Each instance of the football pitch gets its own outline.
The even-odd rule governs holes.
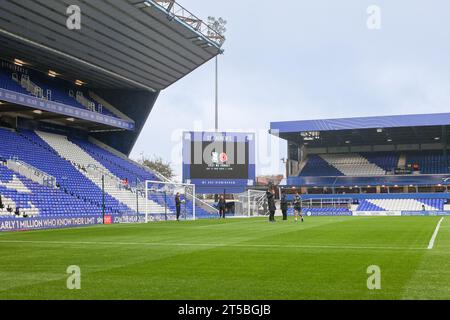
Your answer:
[[[450,217],[444,218],[436,235],[436,229],[441,217],[307,217],[304,223],[278,220],[272,224],[261,218],[193,221],[101,226],[84,228],[0,234],[0,299],[226,299],[283,299],[450,299]],[[79,290],[68,290],[67,285],[67,267],[77,265],[81,270]],[[367,283],[372,274],[367,272],[368,266],[379,266],[381,289],[369,290]]]

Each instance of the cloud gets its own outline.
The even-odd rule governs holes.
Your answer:
[[[183,0],[182,4],[201,17],[210,15],[221,16],[228,20],[225,54],[220,57],[220,126],[222,130],[246,130],[258,132],[262,164],[258,166],[258,173],[283,173],[284,169],[280,159],[286,156],[286,143],[279,140],[279,151],[270,153],[274,166],[263,165],[269,160],[264,146],[272,139],[267,132],[272,121],[330,118],[415,113],[445,112],[450,101],[450,66],[447,61],[450,50],[450,22],[447,18],[450,7],[449,1],[437,0],[431,4],[421,1],[378,1],[382,12],[382,30],[370,31],[366,27],[367,7],[374,3],[365,0],[333,1],[284,1],[281,7],[275,7],[273,2],[256,0],[218,2],[202,0]],[[208,63],[162,92],[131,155],[137,157],[142,151],[148,154],[157,154],[168,160],[179,155],[179,146],[174,138],[183,129],[191,130],[197,122],[206,130],[214,127],[214,63]],[[178,163],[176,172],[181,173],[181,167]]]

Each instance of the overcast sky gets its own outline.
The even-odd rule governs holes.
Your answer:
[[[271,121],[296,120],[381,115],[448,112],[450,105],[450,1],[446,0],[340,0],[291,0],[279,1],[257,0],[232,0],[222,1],[200,0],[178,0],[181,4],[205,21],[208,16],[224,17],[228,22],[224,55],[220,56],[220,130],[256,131],[259,141],[257,155],[257,174],[284,173],[281,158],[286,157],[286,144],[275,138],[269,139],[267,132]],[[214,127],[214,64],[212,60],[162,92],[130,156],[136,159],[143,153],[149,156],[158,155],[173,163],[177,174],[181,176],[180,131],[193,129],[206,130]],[[381,10],[381,29],[372,30],[367,27],[369,16],[367,10],[370,5],[377,5]]]

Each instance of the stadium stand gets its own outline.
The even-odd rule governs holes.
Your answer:
[[[365,154],[364,156],[359,154],[321,154],[319,155],[310,155],[306,161],[308,162],[300,173],[300,176],[374,176],[386,174],[386,170],[393,170],[396,166],[399,158],[392,154],[377,154],[373,155]]]
[[[91,14],[103,17],[98,19],[87,19],[83,22],[84,30],[102,30],[102,32],[81,32],[70,36],[58,10],[48,6],[42,6],[42,11],[33,13],[24,18],[20,1],[8,1],[8,18],[2,20],[0,67],[0,194],[0,217],[16,219],[15,210],[22,217],[72,216],[105,215],[142,217],[144,213],[154,214],[152,219],[171,218],[176,210],[173,195],[161,190],[152,190],[147,200],[143,186],[145,180],[162,181],[175,185],[157,173],[141,166],[128,157],[161,91],[221,53],[225,38],[175,2],[166,8],[164,2],[152,2],[152,7],[123,0],[112,3],[92,3]],[[189,218],[193,216],[194,200],[196,217],[210,218],[218,211],[187,193],[182,214]],[[50,26],[44,38],[34,31],[43,28],[40,16],[45,16]],[[136,22],[137,28],[126,25],[117,25],[114,21],[128,20]],[[56,1],[54,5],[66,7],[65,1]],[[171,10],[176,7],[178,11],[175,22]],[[32,11],[41,6],[33,6]]]
[[[398,167],[400,155],[399,153],[389,152],[374,152],[370,153],[366,152],[367,153],[360,153],[360,155],[366,159],[371,163],[381,168],[386,172],[391,171]]]
[[[271,123],[271,129],[288,142],[287,178],[281,183],[281,188],[289,197],[297,191],[301,196],[305,210],[314,209],[311,213],[322,214],[333,211],[336,215],[344,207],[355,213],[361,212],[368,215],[384,214],[403,215],[440,214],[449,210],[450,188],[450,158],[449,154],[450,146],[450,114],[424,114],[415,115],[368,117],[341,119],[309,120],[278,122]]]
[[[28,94],[28,91],[26,90],[20,85],[15,81],[12,80],[12,77],[10,73],[6,73],[2,70],[0,70],[0,88],[4,88],[4,89],[20,93],[27,94]]]
[[[300,176],[341,176],[344,174],[341,172],[318,155],[310,155],[307,159],[306,164],[300,174]]]
[[[104,166],[120,179],[123,180],[127,179],[128,181],[133,182],[138,178],[139,181],[143,181],[147,180],[156,181],[160,180],[155,174],[126,158],[125,157],[121,157],[106,150],[101,147],[82,139],[73,138],[69,138],[69,140],[75,143],[93,158]]]
[[[320,155],[325,161],[334,167],[338,170],[344,175],[349,176],[363,176],[384,175],[386,171],[379,167],[375,164],[370,162],[365,158],[358,154],[324,154]]]
[[[102,187],[102,175],[106,177],[105,182],[105,191],[110,195],[134,210],[136,210],[136,203],[134,194],[125,188],[120,188],[121,180],[114,176],[111,172],[76,145],[70,142],[65,136],[44,132],[36,132],[38,136],[54,149],[61,157],[69,160],[78,170],[82,174],[100,188]]]
[[[14,70],[8,70],[9,64],[2,63],[3,68],[0,71],[0,87],[9,90],[47,100],[60,103],[82,109],[96,112],[113,117],[118,117],[102,105],[91,99],[86,91],[71,84],[63,80],[50,77],[37,72],[21,68]]]
[[[69,214],[76,211],[83,215],[87,213],[92,214],[100,214],[101,210],[100,208],[75,196],[68,194],[57,188],[50,188],[36,183],[27,178],[16,173],[3,166],[0,166],[0,193],[2,197],[3,208],[0,211],[0,215],[5,216],[10,215],[14,215],[17,207],[21,217],[27,216],[50,215],[60,215]],[[10,213],[6,209],[8,206],[12,209]]]
[[[140,181],[151,180],[159,181],[156,175],[131,162],[109,152],[89,142],[74,138],[78,145],[69,140],[66,136],[40,131],[36,132],[23,130],[17,133],[9,129],[0,128],[0,139],[3,143],[3,147],[0,151],[0,156],[4,159],[16,159],[35,167],[55,177],[60,189],[53,189],[33,183],[23,177],[13,176],[12,171],[2,166],[2,174],[1,195],[12,200],[4,203],[10,204],[13,209],[17,207],[24,208],[28,215],[43,214],[68,214],[80,211],[92,214],[101,214],[102,193],[101,188],[101,176],[105,175],[105,187],[106,195],[105,200],[107,213],[129,213],[136,212],[137,207],[135,186],[125,187],[122,180],[135,181],[137,176]],[[170,217],[175,211],[174,198],[156,194],[152,194],[149,199],[148,206],[148,213],[155,214],[167,213]],[[11,194],[4,185],[12,180],[16,185],[20,185],[21,181],[26,181],[26,185],[32,185],[32,192],[21,190],[18,186]],[[196,207],[196,215],[200,218],[211,218],[211,213],[200,207]],[[45,202],[41,198],[49,194],[53,195],[50,207],[42,206]],[[138,212],[144,213],[145,194],[138,193],[141,205]],[[186,214],[192,216],[192,200],[187,199]],[[30,201],[36,208],[35,212],[27,210]],[[56,201],[62,196],[67,201]],[[167,212],[165,207],[167,203]]]
[[[449,162],[450,164],[450,156],[445,157],[442,152],[436,151],[422,151],[420,152],[410,152],[406,153],[406,159],[407,165],[413,166],[411,165],[418,164],[418,171],[422,174],[445,174],[450,173]]]
[[[99,146],[86,140],[75,138],[70,138],[68,139],[81,148],[90,156],[101,164],[121,181],[129,181],[131,185],[135,184],[139,184],[145,181],[160,181],[165,178],[158,174],[153,173],[127,158],[119,156],[111,152],[106,150]],[[149,199],[162,206],[167,205],[170,212],[175,212],[176,210],[174,199],[171,197],[167,197],[162,194],[153,193],[149,195]],[[196,206],[196,216],[200,218],[211,218],[211,213],[200,206]],[[190,199],[185,199],[187,202],[186,208],[187,210],[187,214],[192,215],[192,204]],[[154,207],[151,212],[161,212],[161,209]]]
[[[357,211],[422,211],[420,210],[433,211],[444,210],[444,206],[445,200],[441,199],[366,199],[362,200],[357,208]]]
[[[131,160],[125,160],[89,142],[78,139],[74,139],[78,144],[73,143],[71,140],[64,136],[42,132],[38,132],[38,135],[58,152],[63,157],[71,160],[80,171],[93,182],[100,187],[101,185],[101,176],[105,175],[105,189],[111,196],[130,207],[135,211],[137,210],[135,183],[133,189],[133,180],[141,183],[147,180],[152,181],[160,181],[155,174],[150,173],[139,166],[131,163]],[[148,212],[153,214],[166,212],[165,206],[167,203],[168,211],[171,215],[176,211],[175,206],[174,199],[161,195],[149,194]],[[197,206],[196,213],[200,217],[209,217],[210,213]],[[186,198],[187,204],[186,206],[188,215],[192,216],[192,206],[190,200]],[[145,200],[145,194],[138,192],[138,196],[142,207]],[[125,179],[129,182],[130,188],[125,188],[122,184]],[[144,207],[139,210],[145,212]]]
[[[385,152],[366,153],[356,154],[333,154],[309,155],[303,168],[299,175],[302,176],[375,176],[384,175],[388,172],[393,172],[398,167],[399,159],[403,154],[406,161],[405,167],[412,168],[417,165],[417,172],[423,174],[445,174],[450,173],[450,156],[446,157],[442,155],[442,151],[428,151],[410,152],[397,153],[393,152],[389,153]]]
[[[333,215],[351,215],[351,210],[347,208],[333,207],[324,207],[320,208],[308,207],[304,207],[302,210],[303,214],[312,214]]]
[[[35,133],[31,131],[24,130],[18,133],[8,129],[0,128],[0,138],[2,142],[2,147],[0,151],[1,157],[5,159],[18,159],[35,167],[55,177],[60,187],[63,192],[81,200],[87,205],[86,210],[91,211],[93,204],[97,209],[93,212],[100,213],[101,209],[102,194],[100,189],[84,176],[66,159],[61,158],[58,154]],[[130,209],[108,195],[105,198],[105,203],[108,213],[128,212]]]

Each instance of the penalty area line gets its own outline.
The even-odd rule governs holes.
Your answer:
[[[433,249],[436,237],[437,237],[441,224],[444,219],[443,217],[442,217],[437,224],[433,234],[430,240],[429,244],[427,248],[429,250]]]

